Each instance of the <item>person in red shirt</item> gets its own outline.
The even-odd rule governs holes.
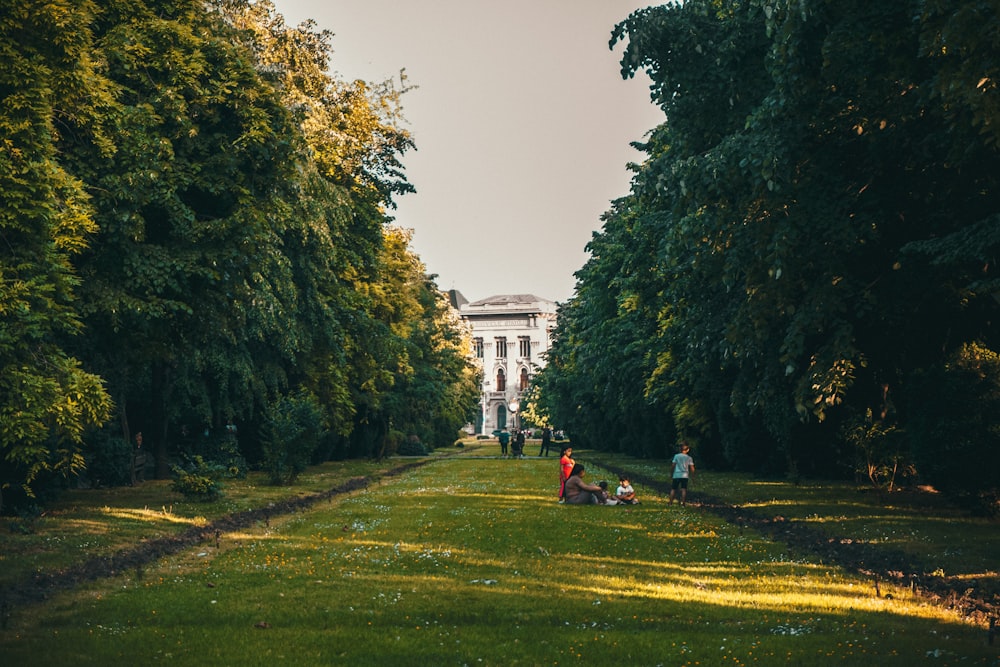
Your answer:
[[[564,501],[565,482],[571,475],[575,462],[572,457],[572,447],[567,447],[562,448],[560,459],[560,474],[559,472],[560,488],[559,495],[560,503]]]

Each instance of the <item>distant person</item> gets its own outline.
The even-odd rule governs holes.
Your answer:
[[[552,437],[552,430],[546,426],[542,431],[541,436],[541,440],[539,456],[548,456],[551,445]]]
[[[508,454],[508,445],[510,441],[510,434],[504,426],[498,436],[499,441],[501,449],[502,458],[506,458]]]
[[[624,476],[620,476],[619,481],[619,485],[616,490],[615,497],[621,504],[638,504],[639,502],[636,497],[635,491],[631,485],[628,477]]]
[[[598,504],[601,491],[601,486],[589,484],[582,479],[585,473],[585,467],[578,463],[574,465],[570,475],[564,485],[564,495],[566,504]]]
[[[686,497],[689,479],[695,470],[694,463],[692,457],[688,454],[689,448],[687,444],[682,442],[678,452],[672,459],[673,472],[672,475],[672,488],[670,494],[669,503],[673,504],[677,491],[680,490],[680,503],[682,506],[686,504]]]
[[[575,462],[572,457],[572,447],[563,447],[560,455],[559,490],[559,496],[560,502],[564,502],[564,491],[565,483],[572,471]]]
[[[525,434],[523,429],[517,429],[513,436],[512,454],[514,458],[523,458],[523,454],[525,442]]]

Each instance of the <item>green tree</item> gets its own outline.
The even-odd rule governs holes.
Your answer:
[[[997,234],[996,57],[976,26],[997,26],[997,7],[977,1],[888,3],[733,0],[692,0],[637,11],[614,29],[611,42],[628,41],[621,61],[625,77],[643,68],[652,80],[652,97],[667,117],[643,145],[648,157],[637,169],[630,196],[609,218],[578,281],[578,291],[562,323],[553,373],[570,371],[582,384],[550,377],[552,387],[569,391],[565,413],[601,405],[610,424],[623,419],[622,405],[640,405],[639,394],[660,400],[681,431],[696,430],[731,465],[824,474],[849,469],[850,453],[840,434],[850,415],[871,413],[881,429],[905,426],[913,413],[897,400],[912,370],[933,367],[965,341],[996,348]],[[584,373],[604,364],[638,374],[631,389],[598,372],[589,384]],[[602,321],[627,334],[608,349],[633,352],[608,364],[599,350],[617,334],[599,328]],[[631,393],[633,401],[598,399],[604,388]],[[621,304],[638,304],[634,316],[624,317]]]
[[[409,248],[411,232],[390,226],[386,231],[377,278],[366,295],[373,306],[372,313],[383,335],[376,339],[379,343],[358,351],[367,366],[377,371],[361,389],[357,401],[359,411],[352,442],[353,451],[369,456],[380,456],[390,453],[386,448],[391,431],[415,436],[432,446],[453,442],[462,426],[469,421],[478,398],[478,380],[466,353],[472,348],[468,333],[418,258]]]
[[[139,424],[157,455],[158,474],[166,475],[169,425],[182,416],[199,420],[190,426],[216,425],[235,411],[250,412],[252,404],[280,381],[280,364],[269,363],[277,356],[286,362],[298,347],[297,328],[285,326],[294,316],[295,291],[277,237],[288,222],[278,186],[293,175],[296,135],[289,115],[271,86],[262,81],[232,29],[199,2],[122,1],[105,3],[93,26],[97,51],[113,84],[114,106],[107,112],[106,127],[113,128],[114,150],[101,150],[68,136],[61,146],[73,171],[84,179],[92,194],[101,236],[78,260],[86,324],[93,337],[92,357],[118,400],[125,438],[129,438],[129,411],[134,407],[141,416]]]
[[[63,337],[79,334],[80,324],[75,293],[78,282],[70,260],[86,247],[95,228],[90,204],[82,183],[60,165],[55,144],[61,135],[79,132],[101,145],[107,140],[87,128],[99,116],[106,87],[91,58],[89,33],[77,26],[88,24],[95,7],[90,2],[5,0],[0,3],[0,156],[0,451],[6,463],[0,483],[0,508],[4,487],[19,485],[30,495],[32,482],[45,470],[70,475],[83,465],[77,446],[87,428],[103,423],[112,405],[101,379],[83,368],[61,343]]]
[[[266,411],[265,433],[263,439],[263,465],[269,476],[270,482],[275,485],[289,485],[310,465],[314,453],[324,436],[323,411],[316,398],[307,392],[301,391],[296,394],[279,397]]]

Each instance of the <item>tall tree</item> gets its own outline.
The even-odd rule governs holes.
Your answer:
[[[4,488],[16,483],[30,493],[33,480],[44,471],[75,472],[82,464],[77,447],[85,430],[105,421],[111,407],[102,379],[84,369],[59,341],[63,336],[79,334],[80,326],[75,292],[78,282],[69,260],[84,249],[96,228],[84,186],[60,165],[55,145],[60,136],[77,133],[106,148],[107,138],[89,128],[101,114],[108,88],[91,59],[91,36],[86,29],[95,7],[87,1],[3,0],[0,4],[0,252],[0,452],[7,464],[0,465],[0,507]]]
[[[294,313],[295,291],[276,239],[288,210],[275,200],[279,184],[293,173],[294,129],[279,97],[262,81],[232,31],[200,1],[118,0],[105,3],[94,24],[96,45],[114,87],[115,105],[107,120],[115,129],[113,154],[97,152],[89,145],[66,141],[73,168],[90,186],[100,225],[100,241],[80,258],[88,328],[95,338],[95,357],[119,401],[126,438],[130,429],[125,410],[137,406],[147,439],[156,449],[159,474],[166,473],[168,426],[184,414],[211,426],[223,412],[248,411],[253,396],[277,380],[258,364],[254,341],[263,341],[289,356],[296,347],[295,328],[284,328],[285,318]]]
[[[995,349],[998,186],[996,56],[976,26],[997,26],[995,3],[922,1],[891,3],[731,0],[691,0],[638,11],[616,27],[611,41],[628,40],[622,60],[625,77],[643,68],[652,80],[652,95],[667,117],[645,146],[649,156],[634,177],[628,217],[611,216],[604,232],[615,248],[599,247],[577,287],[596,276],[621,275],[612,265],[635,252],[647,258],[652,281],[663,289],[643,312],[657,314],[656,336],[614,314],[614,323],[637,330],[636,346],[659,363],[630,391],[668,398],[678,416],[689,399],[699,423],[709,409],[716,427],[699,431],[719,439],[718,450],[731,464],[830,473],[847,457],[838,447],[840,427],[868,414],[906,426],[908,409],[898,398],[912,372],[939,364],[963,343],[977,341]],[[598,359],[595,340],[581,335],[570,352],[575,359]],[[613,313],[588,297],[575,321]]]

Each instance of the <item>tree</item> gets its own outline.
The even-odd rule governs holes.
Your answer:
[[[871,413],[879,429],[906,428],[914,410],[899,398],[912,372],[933,367],[965,341],[996,348],[997,175],[995,56],[975,26],[996,26],[996,7],[983,2],[809,2],[763,3],[756,0],[690,0],[637,11],[613,30],[611,44],[628,40],[621,60],[625,77],[643,68],[652,79],[652,97],[667,117],[643,145],[648,157],[636,170],[631,193],[605,221],[561,328],[553,372],[547,384],[566,392],[567,410],[602,405],[611,425],[624,419],[623,406],[643,405],[639,395],[658,398],[681,430],[695,428],[730,465],[827,475],[851,457],[840,434],[852,415]],[[624,387],[599,371],[592,383],[584,374],[604,366],[635,372],[643,380]],[[604,386],[627,393],[632,400],[597,400]],[[611,297],[642,306],[629,315],[610,306]],[[613,363],[600,355],[610,339],[615,355]]]
[[[78,334],[81,328],[75,291],[79,281],[71,266],[71,258],[82,251],[95,230],[93,213],[82,183],[61,167],[55,145],[58,136],[79,131],[102,145],[106,137],[88,132],[88,123],[99,116],[106,87],[90,56],[90,34],[76,26],[87,24],[95,8],[90,2],[46,1],[16,2],[5,0],[0,3],[0,153],[0,451],[7,463],[0,484],[0,508],[3,488],[15,483],[30,495],[35,478],[46,470],[68,475],[82,467],[78,446],[86,430],[105,421],[112,405],[101,378],[85,370],[60,342],[62,337]]]
[[[285,317],[294,314],[295,291],[276,238],[288,218],[277,187],[293,174],[296,143],[291,118],[272,88],[264,83],[229,28],[199,2],[124,1],[108,3],[94,21],[95,46],[113,86],[113,102],[104,119],[115,144],[108,151],[69,136],[60,145],[72,170],[84,180],[91,191],[100,228],[99,241],[78,259],[85,321],[94,341],[90,353],[118,399],[123,435],[129,440],[128,409],[137,408],[140,426],[156,453],[159,475],[166,474],[170,423],[182,417],[198,419],[193,428],[213,424],[236,411],[249,413],[255,400],[280,381],[280,369],[269,363],[276,356],[286,364],[298,346],[296,327],[285,327]]]

